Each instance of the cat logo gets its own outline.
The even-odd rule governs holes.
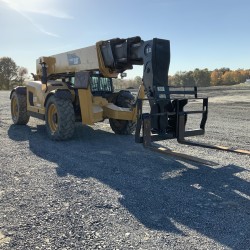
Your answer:
[[[68,61],[69,65],[77,65],[81,64],[81,62],[80,57],[79,57],[75,54],[67,54]]]

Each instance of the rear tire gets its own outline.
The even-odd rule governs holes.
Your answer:
[[[115,133],[116,134],[128,135],[133,133],[135,130],[136,126],[136,122],[126,120],[122,120],[114,119],[110,118],[109,121],[111,128]],[[121,91],[118,96],[116,100],[115,105],[125,108],[131,108],[133,104],[135,99],[133,95],[128,91]]]
[[[46,111],[45,115],[46,127],[47,132],[49,136],[52,140],[65,140],[70,139],[74,135],[75,127],[75,118],[74,109],[71,100],[63,99],[56,97],[54,95],[50,97],[49,98],[46,104]]]
[[[30,116],[28,115],[27,108],[27,99],[26,95],[24,95],[18,94],[15,90],[11,96],[11,112],[13,123],[17,125],[25,125],[28,123]]]

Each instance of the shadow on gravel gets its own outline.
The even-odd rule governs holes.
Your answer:
[[[8,132],[10,139],[17,141],[28,141],[31,150],[35,155],[58,165],[57,172],[59,178],[64,176],[71,175],[84,179],[91,177],[96,179],[120,193],[122,197],[119,201],[133,216],[145,226],[151,229],[184,235],[190,235],[191,229],[233,249],[243,249],[242,246],[249,246],[250,218],[250,197],[249,183],[239,177],[245,169],[234,165],[229,165],[216,168],[190,163],[188,164],[145,150],[141,145],[135,144],[133,136],[120,136],[100,130],[95,130],[89,127],[77,127],[75,136],[71,141],[61,142],[50,141],[46,135],[45,126],[38,125],[36,128],[25,126],[18,127],[11,125]],[[113,209],[112,205],[105,201],[102,207],[104,209]]]

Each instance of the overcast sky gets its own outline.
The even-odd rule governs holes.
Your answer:
[[[171,40],[171,54],[170,75],[178,71],[193,70],[197,68],[207,68],[211,70],[222,67],[228,67],[232,69],[245,68],[250,68],[250,0],[134,0],[30,0],[0,0],[0,57],[5,56],[11,57],[19,66],[27,67],[30,73],[35,71],[35,63],[37,58],[41,56],[48,56],[58,53],[93,45],[100,40],[105,40],[118,37],[125,38],[139,35],[145,41],[155,37]],[[137,75],[142,75],[142,67],[137,67],[131,72],[127,72],[129,77],[133,77]]]

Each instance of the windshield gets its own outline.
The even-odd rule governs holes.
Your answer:
[[[92,76],[91,79],[91,91],[94,92],[112,92],[112,80],[109,78],[102,77],[98,76]]]

